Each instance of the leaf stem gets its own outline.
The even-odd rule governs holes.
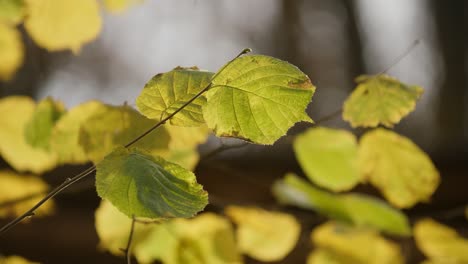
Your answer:
[[[131,244],[133,239],[135,226],[136,221],[134,216],[133,215],[132,220],[130,232],[127,243],[126,249],[124,250],[125,252],[127,263],[127,264],[131,264]]]
[[[51,191],[42,199],[26,212],[5,225],[0,229],[0,236],[2,235],[15,226],[23,220],[30,217],[34,216],[36,210],[46,202],[57,195],[70,186],[91,174],[96,171],[96,166],[94,165],[89,168],[71,178],[67,178],[64,182],[55,188]],[[165,118],[156,123],[156,124],[140,135],[125,145],[123,146],[127,148],[131,146],[159,127],[163,125],[174,116],[181,111],[213,86],[212,85],[211,81],[208,85],[195,95],[189,100],[176,110]],[[247,53],[251,51],[251,49],[245,49],[222,68],[218,73],[222,71],[234,60],[242,55]]]

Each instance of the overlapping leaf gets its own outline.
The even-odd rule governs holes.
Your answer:
[[[301,226],[293,216],[288,214],[268,211],[257,208],[253,208],[234,206],[230,206],[225,209],[226,214],[237,226],[236,235],[239,249],[251,257],[261,261],[279,261],[289,254],[296,244],[299,238]]]
[[[199,71],[197,67],[187,68],[178,67],[171,71],[166,73],[156,75],[146,84],[141,93],[136,100],[136,104],[141,113],[150,119],[161,120],[174,112],[191,99],[202,90],[210,83],[213,73],[204,71]],[[202,106],[206,104],[206,98],[201,96],[184,108],[179,113],[169,120],[170,124],[180,126],[198,126],[205,123],[203,117]]]
[[[28,15],[25,20],[25,29],[36,43],[40,46],[50,51],[57,51],[70,49],[75,52],[79,51],[82,45],[95,39],[101,30],[101,18],[99,12],[99,7],[96,0],[26,0]]]
[[[0,173],[0,204],[22,198],[34,195],[32,198],[10,204],[0,208],[0,217],[16,217],[22,214],[36,204],[42,197],[41,195],[37,196],[38,194],[45,193],[48,189],[48,185],[38,177],[30,175],[22,175],[6,170],[2,170]],[[37,210],[35,212],[36,215],[46,215],[51,213],[53,209],[53,202],[51,200],[47,202]]]
[[[0,100],[0,113],[5,113],[0,118],[0,152],[4,160],[6,160],[16,171],[30,171],[39,174],[52,168],[57,164],[56,156],[43,150],[34,148],[25,142],[24,131],[25,125],[34,113],[35,105],[34,101],[30,98],[25,96],[11,96],[1,99]]]
[[[429,258],[431,262],[440,263],[468,263],[468,240],[458,235],[456,231],[431,219],[422,219],[415,224],[414,229],[414,236],[419,249]]]
[[[140,263],[152,263],[156,260],[162,261],[165,264],[183,264],[187,263],[196,264],[214,263],[237,264],[243,263],[235,242],[233,228],[228,220],[220,216],[210,213],[204,213],[192,219],[177,219],[169,221],[154,227],[145,242],[135,246],[134,252]]]
[[[144,117],[135,110],[128,106],[114,106],[106,105],[98,110],[89,115],[83,122],[80,128],[79,142],[87,156],[91,160],[96,164],[100,161],[116,147],[125,145],[145,132],[155,124],[155,122]],[[141,148],[153,154],[160,154],[161,151],[167,150],[169,142],[169,135],[164,127],[160,127],[143,138],[133,146]]]
[[[50,138],[55,124],[65,112],[65,109],[62,103],[58,101],[55,101],[51,98],[46,98],[40,102],[36,107],[34,113],[30,119],[26,124],[24,130],[25,138],[27,143],[36,148],[44,149],[45,150],[49,150],[50,144]]]
[[[361,138],[359,148],[359,159],[361,174],[380,190],[389,202],[400,208],[407,208],[412,206],[421,201],[427,201],[436,189],[440,181],[439,173],[426,153],[425,153],[416,145],[410,140],[391,131],[384,129],[376,129],[367,133]]]
[[[84,150],[79,141],[80,131],[81,126],[86,122],[86,120],[97,113],[103,112],[107,109],[105,105],[98,101],[89,101],[72,108],[58,120],[52,132],[50,145],[53,152],[57,153],[59,163],[80,164],[87,162],[89,160]]]
[[[225,66],[212,81],[213,86],[207,93],[207,104],[203,108],[204,118],[210,128],[219,136],[235,137],[261,144],[272,144],[283,135],[296,123],[300,121],[311,121],[305,111],[315,90],[308,77],[296,67],[284,61],[266,56],[254,55],[240,57]]]
[[[298,136],[294,142],[294,150],[300,165],[310,180],[322,187],[335,191],[339,191],[348,190],[355,186],[360,180],[357,156],[357,141],[354,135],[347,131],[319,127],[310,129]]]
[[[347,99],[344,104],[343,113],[343,119],[351,123],[352,127],[375,127],[380,124],[390,127],[399,122],[404,117],[414,110],[416,102],[424,91],[420,86],[407,85],[387,75],[378,75],[376,76],[361,76],[356,79],[359,84]]]
[[[20,23],[23,18],[25,12],[24,7],[24,0],[0,0],[0,23],[6,23],[14,25]]]
[[[316,248],[308,259],[307,264],[403,264],[405,262],[398,244],[394,243],[383,238],[376,232],[372,230],[359,228],[354,228],[333,222],[329,222],[315,228],[311,236],[313,242]]]
[[[405,236],[411,234],[411,232],[408,221],[405,215],[398,210],[391,207],[382,201],[373,197],[360,194],[335,194],[324,191],[317,188],[293,174],[287,174],[284,179],[275,183],[273,187],[273,191],[277,199],[282,203],[293,205],[304,208],[316,210],[318,212],[326,215],[331,218],[352,224],[356,226],[370,227],[381,230],[388,233]]]
[[[11,79],[22,64],[24,57],[24,47],[22,42],[20,33],[12,26],[8,26],[0,21],[0,81],[7,81]],[[0,11],[2,7],[0,4]]]
[[[191,217],[203,209],[208,204],[208,195],[196,181],[195,174],[175,164],[166,161],[158,157],[134,148],[130,149],[119,147],[97,164],[96,187],[99,196],[108,200],[123,213],[130,217],[166,218],[177,217]]]

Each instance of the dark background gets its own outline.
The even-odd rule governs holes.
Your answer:
[[[468,174],[467,59],[468,2],[461,0],[444,1],[368,0],[355,1],[337,0],[215,1],[147,0],[143,4],[135,7],[120,15],[104,15],[104,30],[96,41],[84,47],[79,55],[75,56],[69,52],[50,53],[37,47],[27,35],[23,34],[27,51],[25,64],[12,81],[0,84],[0,95],[24,94],[39,99],[49,95],[63,100],[68,107],[93,98],[110,103],[133,102],[146,81],[154,74],[169,70],[177,65],[188,66],[197,65],[202,68],[214,71],[245,47],[251,47],[256,52],[284,59],[296,65],[309,75],[317,90],[308,111],[312,118],[317,120],[340,109],[342,102],[355,86],[353,79],[360,74],[375,74],[384,70],[405,82],[421,85],[425,88],[425,92],[415,111],[396,127],[397,131],[408,136],[430,154],[442,176],[442,183],[429,204],[419,205],[407,212],[412,221],[427,215],[451,226],[466,235],[468,231],[468,223],[463,216],[464,207],[468,204]],[[309,235],[312,228],[326,219],[312,212],[279,207],[270,194],[271,183],[288,171],[301,172],[294,158],[289,141],[284,138],[271,147],[250,146],[226,152],[200,162],[196,172],[200,181],[209,192],[212,204],[207,210],[220,212],[225,204],[256,205],[272,209],[282,209],[297,215],[303,226],[303,234],[296,250],[281,263],[304,263],[311,246]],[[45,218],[34,218],[31,223],[17,226],[0,240],[0,253],[7,255],[16,254],[45,263],[123,263],[124,260],[96,250],[98,241],[94,228],[94,209],[100,204],[93,188],[93,179],[89,178],[56,199],[59,208],[54,216]],[[54,186],[86,167],[59,167],[44,176]],[[416,263],[423,258],[410,239],[400,240],[409,263]],[[204,154],[219,145],[219,140],[212,138],[200,149]],[[322,124],[327,126],[350,128],[339,117]],[[421,43],[401,60],[397,60],[417,38]],[[370,186],[358,186],[357,190],[379,195]],[[289,132],[293,135],[303,130],[306,125],[298,125]]]

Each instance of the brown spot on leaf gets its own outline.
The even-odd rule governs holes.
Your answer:
[[[313,86],[309,78],[306,77],[305,79],[292,81],[288,82],[288,86],[292,88],[307,89],[311,89]]]

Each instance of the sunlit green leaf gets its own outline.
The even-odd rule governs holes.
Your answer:
[[[208,204],[208,195],[197,182],[194,174],[178,165],[171,163],[136,148],[128,149],[119,147],[97,164],[96,187],[99,196],[108,200],[122,212],[128,216],[155,218],[191,217],[203,209]]]
[[[12,256],[4,257],[0,256],[0,263],[3,264],[39,264],[39,262],[32,262],[20,256]]]
[[[210,83],[213,73],[209,72],[199,71],[197,67],[187,68],[178,67],[172,71],[154,76],[145,86],[141,93],[136,100],[136,104],[141,113],[150,119],[161,120],[174,112],[191,99],[202,90]],[[201,96],[194,101],[169,120],[169,124],[180,126],[198,126],[205,123],[203,117],[202,106],[206,104],[206,98]]]
[[[357,141],[354,135],[348,131],[333,129],[318,127],[320,128],[313,128],[299,135],[294,142],[294,150],[300,165],[310,180],[322,187],[335,191],[349,190],[357,184],[360,180],[357,159]]]
[[[145,132],[155,124],[156,122],[146,118],[140,114],[135,110],[128,106],[116,106],[106,105],[88,116],[83,122],[80,129],[79,141],[89,159],[96,163],[100,161],[116,147],[125,145]],[[160,154],[160,152],[168,148],[169,140],[169,135],[164,127],[160,127],[153,131],[132,146],[143,149],[153,154]]]
[[[22,21],[25,12],[24,7],[24,0],[0,0],[0,23],[8,23],[14,25]]]
[[[143,2],[143,0],[104,0],[104,5],[106,9],[110,12],[115,13],[120,13],[124,11],[133,5],[136,4]]]
[[[2,170],[0,173],[0,203],[14,200],[32,195],[37,195],[47,191],[49,187],[42,179],[36,176],[19,174],[6,170]],[[0,217],[16,217],[24,213],[37,203],[46,194],[40,195],[30,199],[27,199],[21,202],[17,202],[7,206],[0,208]],[[53,211],[54,205],[53,201],[51,199],[35,211],[35,215],[48,215]]]
[[[28,14],[24,23],[26,30],[34,41],[40,46],[50,51],[56,51],[69,49],[75,52],[79,51],[82,45],[95,39],[101,30],[102,21],[99,12],[99,7],[96,0],[26,0]]]
[[[49,150],[50,144],[50,139],[53,128],[55,124],[65,112],[65,109],[62,103],[58,101],[54,101],[53,99],[48,97],[40,102],[37,106],[32,116],[26,124],[24,130],[25,138],[27,143],[36,148],[40,148],[45,150]]]
[[[204,213],[192,219],[179,219],[171,220],[156,226],[151,232],[145,243],[141,243],[135,247],[134,252],[140,263],[152,263],[156,260],[160,260],[165,264],[183,264],[187,263],[194,264],[239,264],[243,263],[235,242],[233,228],[228,220],[220,216],[210,213]]]
[[[284,179],[276,182],[273,187],[274,196],[282,203],[314,210],[331,218],[355,225],[356,226],[371,227],[388,233],[405,236],[411,234],[411,232],[407,218],[403,213],[396,209],[391,207],[384,202],[371,196],[360,194],[336,194],[327,192],[319,189],[302,179],[293,174],[287,174]]]
[[[343,119],[351,123],[352,127],[375,127],[380,124],[390,127],[399,122],[404,117],[414,110],[416,102],[424,91],[420,86],[407,85],[387,75],[378,75],[376,76],[361,76],[356,79],[359,84],[344,103],[343,114]]]
[[[453,264],[458,263],[468,263],[468,239],[466,239],[457,234],[455,230],[439,223],[431,219],[422,219],[415,224],[414,229],[414,234],[417,246],[432,262],[439,263]]]
[[[95,228],[100,241],[99,243],[99,247],[108,251],[115,255],[125,255],[122,249],[126,248],[130,234],[132,219],[120,212],[109,202],[105,200],[102,200],[100,205],[95,212]],[[146,239],[148,234],[154,226],[140,223],[135,223],[132,239],[132,248]]]
[[[85,163],[89,160],[84,150],[79,141],[80,128],[91,115],[105,111],[106,105],[98,101],[89,101],[72,108],[58,120],[52,132],[50,146],[51,144],[51,150],[56,153],[60,163],[79,164]]]
[[[204,117],[209,127],[219,136],[235,137],[261,144],[273,144],[277,139],[286,134],[290,127],[300,121],[312,121],[304,111],[310,102],[315,89],[308,77],[296,67],[284,61],[267,56],[253,55],[251,56],[243,56],[234,60],[223,69],[219,73],[212,81],[213,85],[207,94],[207,104],[203,108]]]
[[[308,264],[401,264],[405,263],[401,250],[397,244],[383,238],[376,231],[362,228],[354,228],[333,222],[328,222],[314,229],[311,236],[314,244],[319,250],[308,259]]]
[[[0,118],[0,151],[2,158],[10,164],[16,171],[30,171],[38,174],[51,169],[56,165],[56,156],[43,150],[34,148],[25,142],[24,131],[25,125],[34,113],[35,105],[34,101],[30,98],[25,96],[11,96],[0,99],[0,113],[5,113]]]
[[[0,22],[0,81],[7,81],[11,79],[23,63],[24,55],[24,47],[21,38],[21,36],[17,29],[11,26],[4,24]],[[2,7],[0,4],[0,11]]]
[[[293,216],[288,214],[263,210],[258,208],[253,208],[234,206],[230,206],[225,209],[226,215],[233,220],[237,227],[236,233],[239,249],[251,257],[261,261],[279,261],[289,254],[296,244],[299,238],[301,226]]]
[[[371,131],[367,133],[361,138],[359,148],[359,161],[361,173],[367,179],[382,192],[386,199],[392,204],[400,208],[409,208],[421,201],[428,201],[430,197],[434,192],[439,184],[440,179],[439,174],[428,155],[424,152],[408,138],[399,135],[392,131],[380,128]]]

